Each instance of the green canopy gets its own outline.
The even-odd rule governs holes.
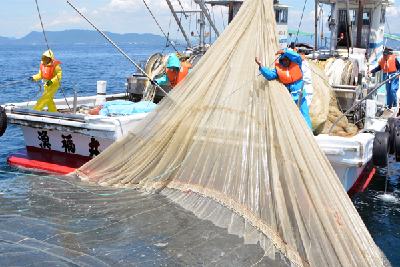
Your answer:
[[[290,36],[292,34],[296,34],[298,33],[299,35],[310,36],[314,35],[314,33],[311,33],[300,31],[299,32],[297,31],[288,30],[287,32]]]
[[[387,34],[384,34],[384,38],[388,38],[392,40],[399,41],[400,41],[400,38],[396,36]]]

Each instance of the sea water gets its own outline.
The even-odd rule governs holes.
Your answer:
[[[139,266],[188,266],[216,265],[223,266],[251,266],[263,258],[263,251],[257,245],[244,245],[241,239],[231,235],[208,222],[197,219],[180,208],[169,204],[162,196],[147,196],[129,191],[112,198],[105,198],[90,194],[62,182],[50,178],[45,174],[31,177],[29,172],[22,172],[9,166],[6,159],[9,154],[25,147],[21,129],[11,124],[0,140],[0,181],[0,266],[16,265],[53,266],[77,266],[87,264],[91,266],[125,266],[131,264]],[[109,44],[88,45],[84,44],[60,45],[50,45],[55,58],[60,61],[63,74],[61,82],[62,88],[57,91],[55,98],[71,97],[77,85],[78,96],[95,95],[98,80],[107,81],[107,93],[125,93],[125,77],[137,72],[137,68],[116,49]],[[400,190],[400,164],[392,160],[391,166],[386,182],[386,168],[378,169],[365,191],[354,195],[352,200],[374,240],[394,266],[400,266]],[[0,85],[26,79],[38,72],[41,56],[48,46],[42,45],[0,45]],[[25,81],[0,88],[0,103],[20,102],[38,99],[43,91],[36,82]],[[172,48],[164,45],[132,44],[119,44],[122,50],[136,62],[147,59],[153,54],[175,52]],[[115,189],[99,188],[64,177],[68,181],[94,191],[112,193]],[[387,185],[387,191],[385,196],[385,181]],[[153,210],[158,212],[144,212]]]

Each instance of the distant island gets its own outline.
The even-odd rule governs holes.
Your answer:
[[[66,30],[64,31],[46,31],[46,35],[47,39],[50,44],[100,44],[108,42],[100,33],[94,30]],[[121,34],[109,32],[104,32],[114,43],[138,43],[157,44],[166,42],[166,38],[163,36],[146,33],[142,34],[132,33]],[[0,35],[0,45],[11,44],[37,44],[35,45],[46,44],[43,32],[32,31],[27,35],[19,39],[14,38],[2,37]]]

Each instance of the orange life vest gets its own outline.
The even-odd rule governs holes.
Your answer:
[[[275,64],[278,76],[282,83],[286,85],[297,81],[303,78],[303,76],[300,68],[299,65],[293,62],[290,63],[289,67],[285,67],[280,64],[279,61],[276,61]]]
[[[55,75],[54,70],[55,72],[55,66],[59,65],[57,64],[62,64],[62,63],[56,60],[53,60],[54,64],[55,65],[51,64],[47,65],[43,63],[40,64],[40,70],[42,78],[49,80],[51,80]]]
[[[193,66],[185,62],[181,62],[181,67],[179,71],[177,72],[167,68],[166,74],[172,87],[174,87],[187,75],[190,68]]]
[[[384,72],[385,73],[391,73],[397,71],[395,59],[395,56],[392,55],[391,54],[386,62],[382,56],[381,61],[380,59],[379,64]]]

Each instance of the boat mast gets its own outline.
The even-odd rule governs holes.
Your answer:
[[[215,32],[217,36],[218,37],[219,37],[219,33],[212,21],[210,17],[205,8],[205,4],[204,6],[205,1],[203,0],[195,0],[195,1],[200,7],[202,11],[202,12],[207,19],[209,23]]]
[[[361,39],[363,20],[363,11],[365,0],[359,0],[359,7],[358,16],[357,33],[357,40],[356,47],[362,48],[361,47]]]
[[[200,42],[199,46],[201,54],[204,54],[205,52],[205,38],[204,36],[205,28],[204,13],[202,12],[200,12],[200,22],[199,20],[200,28]]]
[[[346,4],[347,21],[347,25],[349,37],[348,35],[347,38],[350,38],[351,50],[352,54],[353,52],[353,42],[352,29],[350,17],[349,0],[345,0]]]
[[[317,9],[318,4],[318,0],[315,0],[315,36],[314,34],[315,38],[315,47],[314,51],[318,49],[318,38],[317,33],[318,23],[317,19],[318,20],[317,10],[318,8]]]
[[[331,4],[331,18],[330,22],[331,32],[330,54],[332,57],[335,53],[337,42],[337,3],[336,1],[332,3]]]
[[[189,47],[192,47],[188,38],[186,35],[186,34],[181,24],[171,3],[169,0],[166,0],[167,3],[177,23],[187,43]]]

